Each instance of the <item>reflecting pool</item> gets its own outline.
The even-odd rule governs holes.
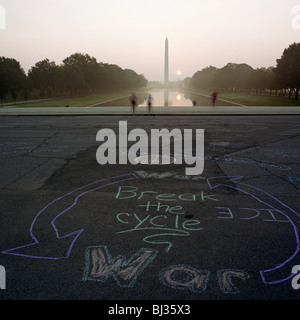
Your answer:
[[[187,106],[193,106],[192,98],[191,98],[187,96],[183,93],[178,90],[174,89],[150,89],[149,94],[152,94],[151,95],[153,99],[153,106],[160,106],[158,107],[167,106],[176,107],[176,106],[180,107]],[[146,94],[145,97],[138,96],[139,106],[143,107],[147,106],[147,96]]]

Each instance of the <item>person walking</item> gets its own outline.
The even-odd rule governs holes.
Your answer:
[[[214,107],[217,99],[218,93],[215,91],[214,91],[211,96],[212,102],[212,104]]]
[[[148,112],[148,113],[150,117],[152,105],[153,101],[153,99],[151,95],[150,93],[146,99],[147,100]]]
[[[135,109],[137,102],[137,98],[135,94],[136,93],[132,93],[132,94],[129,98],[130,101],[132,106],[132,110],[133,114],[135,113]]]

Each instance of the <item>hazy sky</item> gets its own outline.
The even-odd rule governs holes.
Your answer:
[[[293,7],[300,4],[300,0],[151,0],[0,0],[0,4],[6,10],[6,30],[0,30],[0,56],[18,59],[26,72],[37,62],[46,58],[59,64],[67,57],[75,52],[88,53],[100,62],[116,64],[123,68],[128,68],[144,74],[148,80],[163,80],[164,52],[165,37],[169,40],[170,80],[177,80],[177,70],[182,70],[182,79],[210,65],[220,68],[229,62],[246,63],[255,68],[275,66],[277,58],[281,57],[284,49],[294,42],[300,42],[300,29],[292,28]]]

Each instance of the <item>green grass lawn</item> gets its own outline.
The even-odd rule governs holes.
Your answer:
[[[71,97],[55,98],[36,101],[31,101],[27,103],[22,102],[18,102],[12,103],[9,105],[17,106],[21,108],[49,107],[66,107],[67,105],[70,107],[85,107],[100,104],[112,100],[118,99],[122,99],[121,105],[130,106],[129,97],[133,91],[139,96],[139,95],[143,96],[147,93],[149,89],[145,88],[134,90],[130,91],[130,90],[114,92],[99,94],[93,94],[84,96],[76,97]],[[116,105],[113,103],[105,103],[105,106]]]
[[[223,92],[219,92],[219,97],[217,98],[226,100],[247,106],[300,106],[300,100],[290,99],[286,97],[277,97],[271,96],[257,95],[245,93],[235,93]],[[198,92],[199,94],[210,95],[211,93],[212,92],[204,91],[197,91],[193,90],[194,92]]]
[[[94,105],[116,99],[121,99],[119,103],[128,107],[130,104],[128,99],[132,92],[127,90],[125,91],[121,91],[108,93],[88,95],[79,97],[66,97],[49,99],[27,102],[29,103],[19,102],[11,103],[10,105],[22,108],[49,107],[64,107],[68,105],[70,107],[81,107]],[[239,93],[219,92],[219,99],[221,99],[247,106],[300,106],[300,100],[289,99],[285,97],[278,97],[258,95],[243,93]],[[143,89],[134,90],[138,97],[143,97],[147,92],[151,92],[151,88],[141,88]],[[192,89],[186,91],[192,91],[199,94],[210,96],[212,92]],[[110,106],[115,105],[115,103],[105,103],[105,106]]]
[[[89,106],[107,101],[124,97],[130,96],[131,92],[129,91],[120,91],[118,92],[106,93],[100,94],[96,94],[78,97],[68,97],[48,99],[47,100],[33,101],[27,103],[25,102],[20,103],[16,102],[17,103],[11,103],[11,105],[17,106],[21,108],[47,107],[66,107],[67,105],[70,107],[80,107]],[[129,106],[129,99],[128,104]]]

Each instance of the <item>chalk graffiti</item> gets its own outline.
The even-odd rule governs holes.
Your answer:
[[[209,280],[210,275],[210,271],[204,270],[199,270],[189,266],[183,265],[176,265],[165,268],[161,271],[159,277],[160,281],[165,285],[175,289],[190,290],[196,293],[203,293],[206,291]],[[217,273],[219,286],[221,291],[225,294],[237,294],[241,292],[233,283],[232,278],[235,277],[242,279],[244,281],[250,278],[250,276],[247,272],[240,270],[234,270],[227,269],[223,270],[218,270]]]
[[[268,270],[261,270],[260,274],[264,283],[269,284],[280,283],[294,277],[290,273],[290,264],[295,263],[294,259],[299,257],[300,244],[297,226],[299,218],[299,214],[276,198],[262,190],[246,184],[240,181],[242,177],[214,177],[206,179],[210,190],[222,187],[231,188],[249,196],[269,208],[265,209],[239,208],[249,215],[238,218],[242,220],[250,220],[256,218],[264,213],[269,215],[268,219],[264,218],[263,221],[286,222],[292,225],[296,241],[296,250],[294,254],[285,261]],[[140,205],[137,207],[145,207],[146,213],[151,208],[159,212],[163,206],[171,214],[175,208],[179,210],[175,220],[175,228],[162,230],[167,227],[165,223],[168,218],[166,214],[153,217],[149,215],[142,219],[137,214],[123,213],[116,216],[119,222],[126,224],[132,224],[132,218],[136,219],[135,224],[128,229],[118,232],[118,234],[142,230],[161,230],[165,232],[148,236],[143,239],[146,242],[154,244],[167,244],[166,253],[170,250],[173,245],[171,241],[154,241],[153,238],[165,236],[184,236],[186,237],[190,235],[186,228],[178,229],[179,216],[185,213],[182,206],[171,207],[168,205],[163,205],[159,202],[155,203],[148,201],[147,204]],[[117,199],[128,199],[135,198],[139,200],[143,198],[145,194],[155,196],[155,200],[166,201],[173,201],[176,199],[192,201],[196,200],[197,195],[192,194],[181,196],[174,194],[167,194],[159,195],[154,191],[140,191],[138,187],[125,186],[125,188],[119,187],[117,194]],[[219,212],[224,215],[220,219],[229,218],[233,218],[233,214],[230,208],[223,208],[227,211]],[[218,201],[215,195],[208,195],[207,199]],[[287,268],[286,278],[277,271],[282,271]],[[194,225],[201,225],[200,220],[192,220]],[[147,227],[140,228],[145,221],[150,222]],[[125,216],[131,220],[124,220]],[[215,209],[223,209],[220,206]],[[159,219],[159,223],[157,223],[156,219]],[[201,226],[198,231],[203,229]],[[195,227],[194,231],[198,230]]]
[[[116,196],[116,199],[123,200],[134,198],[138,198],[136,199],[139,200],[143,199],[145,195],[155,195],[155,199],[161,201],[174,201],[177,199],[185,201],[194,201],[192,202],[209,200],[216,201],[220,201],[215,197],[218,195],[214,194],[205,194],[204,191],[200,191],[196,194],[192,193],[185,193],[177,195],[173,193],[163,194],[159,194],[158,192],[154,191],[140,191],[139,187],[129,186],[120,186],[118,189]],[[130,194],[126,196],[125,196],[121,194]]]
[[[144,233],[149,231],[153,233],[144,237],[142,241],[154,245],[164,245],[167,254],[175,244],[169,238],[180,237],[187,237],[191,236],[191,232],[205,230],[199,219],[192,219],[193,215],[185,214],[185,210],[183,206],[168,204],[170,203],[174,204],[174,201],[179,200],[186,202],[197,201],[198,204],[201,201],[219,201],[216,194],[208,194],[201,191],[196,194],[189,193],[177,195],[173,193],[161,194],[154,191],[142,191],[140,188],[132,186],[119,186],[116,195],[116,200],[121,200],[136,199],[138,202],[148,196],[154,200],[149,200],[142,204],[138,204],[136,209],[143,208],[143,213],[136,213],[122,212],[115,215],[118,222],[129,228],[116,232],[118,235],[136,232]],[[290,220],[279,211],[273,208],[240,208],[234,211],[227,207],[214,207],[218,214],[217,219],[233,219],[246,220],[260,219],[265,222],[283,222],[290,223]],[[191,220],[184,220],[188,217]]]
[[[297,177],[289,176],[289,181],[292,183],[300,183],[300,177]]]
[[[267,270],[261,270],[260,274],[264,283],[267,284],[273,284],[280,283],[290,279],[295,275],[290,273],[291,268],[292,269],[291,265],[295,265],[299,259],[300,243],[298,230],[297,226],[300,215],[295,211],[279,200],[268,193],[258,188],[251,186],[240,181],[244,177],[238,176],[234,177],[218,177],[208,178],[207,182],[211,190],[221,187],[230,188],[238,191],[248,195],[259,202],[262,203],[272,209],[281,213],[292,225],[294,231],[296,243],[296,248],[294,254],[288,258],[288,259],[272,268]],[[283,271],[287,275],[281,276]],[[266,198],[268,200],[261,200]]]
[[[174,245],[170,238],[187,237],[193,233],[204,229],[200,219],[191,219],[194,215],[188,215],[190,220],[183,220],[186,216],[184,204],[189,202],[215,204],[219,201],[218,194],[214,194],[212,190],[216,190],[220,188],[230,188],[248,196],[264,206],[260,208],[246,208],[232,209],[227,206],[214,206],[219,219],[238,219],[245,222],[251,220],[260,218],[265,222],[283,222],[291,224],[295,241],[295,249],[293,254],[283,261],[266,270],[259,270],[263,283],[267,285],[281,283],[296,276],[290,273],[292,266],[300,264],[300,243],[298,227],[300,214],[270,194],[260,189],[242,182],[240,176],[232,177],[207,177],[206,182],[209,188],[208,192],[200,190],[196,193],[161,193],[151,190],[142,191],[139,187],[131,186],[119,186],[116,195],[118,201],[129,200],[137,200],[136,208],[140,211],[114,213],[117,221],[127,229],[115,232],[120,235],[137,231],[152,232],[143,235],[143,241],[153,245],[164,245],[165,251],[169,252]],[[99,180],[76,189],[52,201],[36,214],[31,224],[29,232],[33,242],[3,251],[1,253],[24,257],[57,260],[69,257],[76,241],[84,229],[80,229],[66,234],[61,234],[57,225],[58,218],[68,213],[76,206],[79,199],[90,193],[112,185],[131,180],[136,180],[143,176],[147,178],[151,176],[157,179],[176,176],[176,173],[148,173],[139,171],[139,174],[132,173],[110,178]],[[124,285],[129,286],[136,281],[136,276],[158,252],[153,249],[142,249],[127,262],[123,258],[119,270],[116,265],[117,261],[109,258],[109,254],[102,246],[102,259],[104,251],[106,259],[98,260],[98,265],[105,265],[105,272],[101,273],[99,268],[93,268],[88,277],[104,280],[113,273],[120,280],[124,274],[126,279],[131,279]],[[227,293],[238,291],[231,282],[232,278],[246,279],[247,275],[232,270],[227,272],[226,276],[222,273],[222,290]],[[189,273],[185,270],[179,270],[172,272],[171,268],[163,280],[181,287],[190,281],[180,281],[179,273]],[[187,287],[191,290],[203,290],[205,282],[201,277]],[[131,276],[123,272],[124,266],[137,270]],[[198,270],[203,277],[203,270],[191,269],[189,279]],[[47,226],[46,235],[40,231],[45,229],[39,228],[40,223]],[[198,181],[198,177],[193,177],[188,180],[192,180]],[[97,254],[93,253],[93,258],[97,260]],[[290,177],[293,182],[298,177]],[[175,205],[177,201],[181,201],[181,205]],[[108,268],[112,264],[112,269]]]
[[[175,179],[182,180],[196,181],[201,180],[206,180],[205,177],[201,176],[197,176],[181,175],[177,174],[177,172],[173,172],[173,171],[161,173],[153,172],[150,173],[145,171],[135,171],[135,172],[140,178],[145,179],[163,179],[171,177]]]
[[[174,208],[170,209],[169,208],[169,212],[174,214],[169,216],[165,215],[158,215],[151,218],[151,215],[147,215],[146,218],[141,218],[136,214],[123,213],[119,213],[117,216],[118,221],[124,224],[128,224],[131,223],[127,220],[121,219],[121,216],[125,215],[133,219],[136,225],[132,228],[125,230],[120,231],[115,234],[123,234],[136,231],[141,231],[152,230],[159,231],[159,233],[150,235],[143,238],[144,242],[156,245],[166,245],[165,251],[168,253],[174,244],[170,241],[156,240],[151,240],[155,238],[168,237],[185,237],[190,236],[190,231],[199,231],[203,229],[202,227],[193,227],[201,224],[199,220],[187,220],[179,223],[179,217],[185,213],[173,212]],[[168,227],[166,223],[168,220],[172,220],[172,227]],[[157,220],[161,222],[158,224]],[[178,208],[182,208],[179,205]],[[145,223],[148,222],[148,225]]]
[[[122,255],[113,258],[106,246],[91,246],[86,249],[85,266],[82,281],[96,281],[104,283],[111,277],[114,279],[119,287],[132,288],[136,283],[139,276],[154,260],[159,252],[155,250],[142,248],[138,251],[129,259]],[[173,289],[185,290],[189,290],[193,292],[202,294],[206,291],[210,275],[210,271],[197,269],[187,265],[172,265],[161,270],[158,277],[161,283]],[[246,271],[226,269],[217,272],[220,289],[224,294],[237,294],[241,292],[233,283],[232,278],[239,278],[245,281],[251,277]]]
[[[150,214],[144,215],[133,213],[124,212],[116,214],[116,219],[121,223],[129,227],[128,229],[117,232],[115,234],[124,234],[134,232],[151,230],[159,233],[150,235],[143,238],[144,242],[156,245],[166,245],[165,251],[169,252],[174,245],[172,241],[153,240],[154,238],[171,237],[189,237],[192,231],[200,231],[204,229],[199,219],[192,219],[193,215],[185,215],[185,212],[178,212],[183,210],[183,206],[174,206],[164,205],[159,202],[152,204],[148,201],[146,205],[139,205],[136,207],[145,207],[147,213],[149,211],[151,206],[155,213],[154,217]],[[256,208],[240,208],[234,211],[230,208],[226,207],[214,207],[217,219],[235,219],[247,221],[249,220],[260,219],[264,222],[291,223],[287,218],[283,219],[280,211],[272,209]],[[164,214],[156,214],[162,210]],[[184,220],[180,218],[189,218],[189,220]]]
[[[235,277],[240,279],[244,281],[250,278],[250,276],[247,272],[240,270],[234,270],[227,269],[223,270],[218,270],[217,272],[219,285],[224,294],[236,294],[240,293],[240,291],[233,283],[232,278]]]
[[[161,201],[170,202],[180,200],[188,202],[193,201],[218,201],[215,194],[205,194],[202,190],[197,194],[188,193],[177,195],[173,193],[163,194],[153,191],[141,191],[138,187],[128,186],[119,186],[116,196],[116,200],[125,200],[135,198],[138,200],[144,199],[145,195],[151,195],[154,200],[154,202],[148,200],[145,204],[141,204],[136,207],[143,208],[146,215],[146,217],[142,217],[135,213],[128,213],[126,212],[118,213],[116,217],[119,222],[130,226],[131,228],[117,232],[116,234],[121,234],[138,231],[154,230],[158,233],[147,236],[143,238],[144,242],[156,245],[166,245],[166,252],[170,251],[174,244],[169,240],[157,240],[157,238],[168,237],[186,237],[190,236],[190,231],[199,231],[203,229],[200,225],[200,221],[196,219],[190,220],[186,220],[182,222],[180,218],[185,214],[183,206],[172,206],[168,204],[162,204]],[[149,213],[150,211],[154,212],[156,216],[152,217]]]
[[[285,223],[285,222],[289,223],[290,221],[287,219],[282,219],[282,215],[280,211],[273,209],[264,209],[244,208],[240,208],[236,211],[238,212],[233,212],[230,208],[224,207],[215,207],[215,209],[218,209],[218,213],[219,213],[218,219],[229,219],[250,220],[259,218],[263,221],[268,222],[281,222]]]
[[[87,282],[88,280],[95,281],[106,282],[109,277],[113,277],[120,287],[133,287],[136,282],[138,277],[142,272],[155,258],[158,252],[152,249],[141,249],[137,252],[128,260],[123,256],[119,255],[115,258],[112,258],[106,246],[96,246],[94,247],[88,247],[86,251],[86,263],[82,280]]]
[[[121,182],[130,180],[137,179],[137,176],[133,174],[127,174],[125,175],[99,180],[72,191],[54,200],[48,204],[41,210],[38,213],[35,217],[30,227],[30,235],[34,242],[7,250],[1,252],[7,254],[32,258],[45,259],[52,259],[56,260],[69,257],[75,242],[84,229],[81,229],[61,236],[55,222],[59,217],[69,212],[73,208],[75,207],[79,199],[87,194],[114,184],[117,184]],[[39,237],[44,238],[44,233],[40,235],[37,231],[33,231],[41,216],[44,220],[45,224],[45,220],[49,226],[49,238],[45,243],[38,241]],[[56,205],[58,202],[67,203],[64,210],[60,211],[56,209]],[[60,248],[61,252],[56,251]],[[48,255],[44,255],[46,251]]]
[[[159,277],[160,281],[165,285],[175,289],[190,290],[196,293],[203,293],[206,291],[209,280],[210,275],[210,271],[204,270],[199,270],[189,266],[183,265],[176,265],[165,268],[161,271]],[[218,270],[217,273],[219,286],[221,291],[225,294],[237,294],[241,292],[233,283],[232,278],[235,277],[242,279],[244,281],[250,278],[250,276],[247,272],[240,270],[236,270],[227,269],[223,270]]]
[[[204,293],[206,289],[209,278],[210,272],[205,270],[200,270],[184,265],[174,265],[176,266],[171,266],[164,269],[160,272],[159,278],[161,282],[165,285],[174,289],[190,290],[195,293]]]

